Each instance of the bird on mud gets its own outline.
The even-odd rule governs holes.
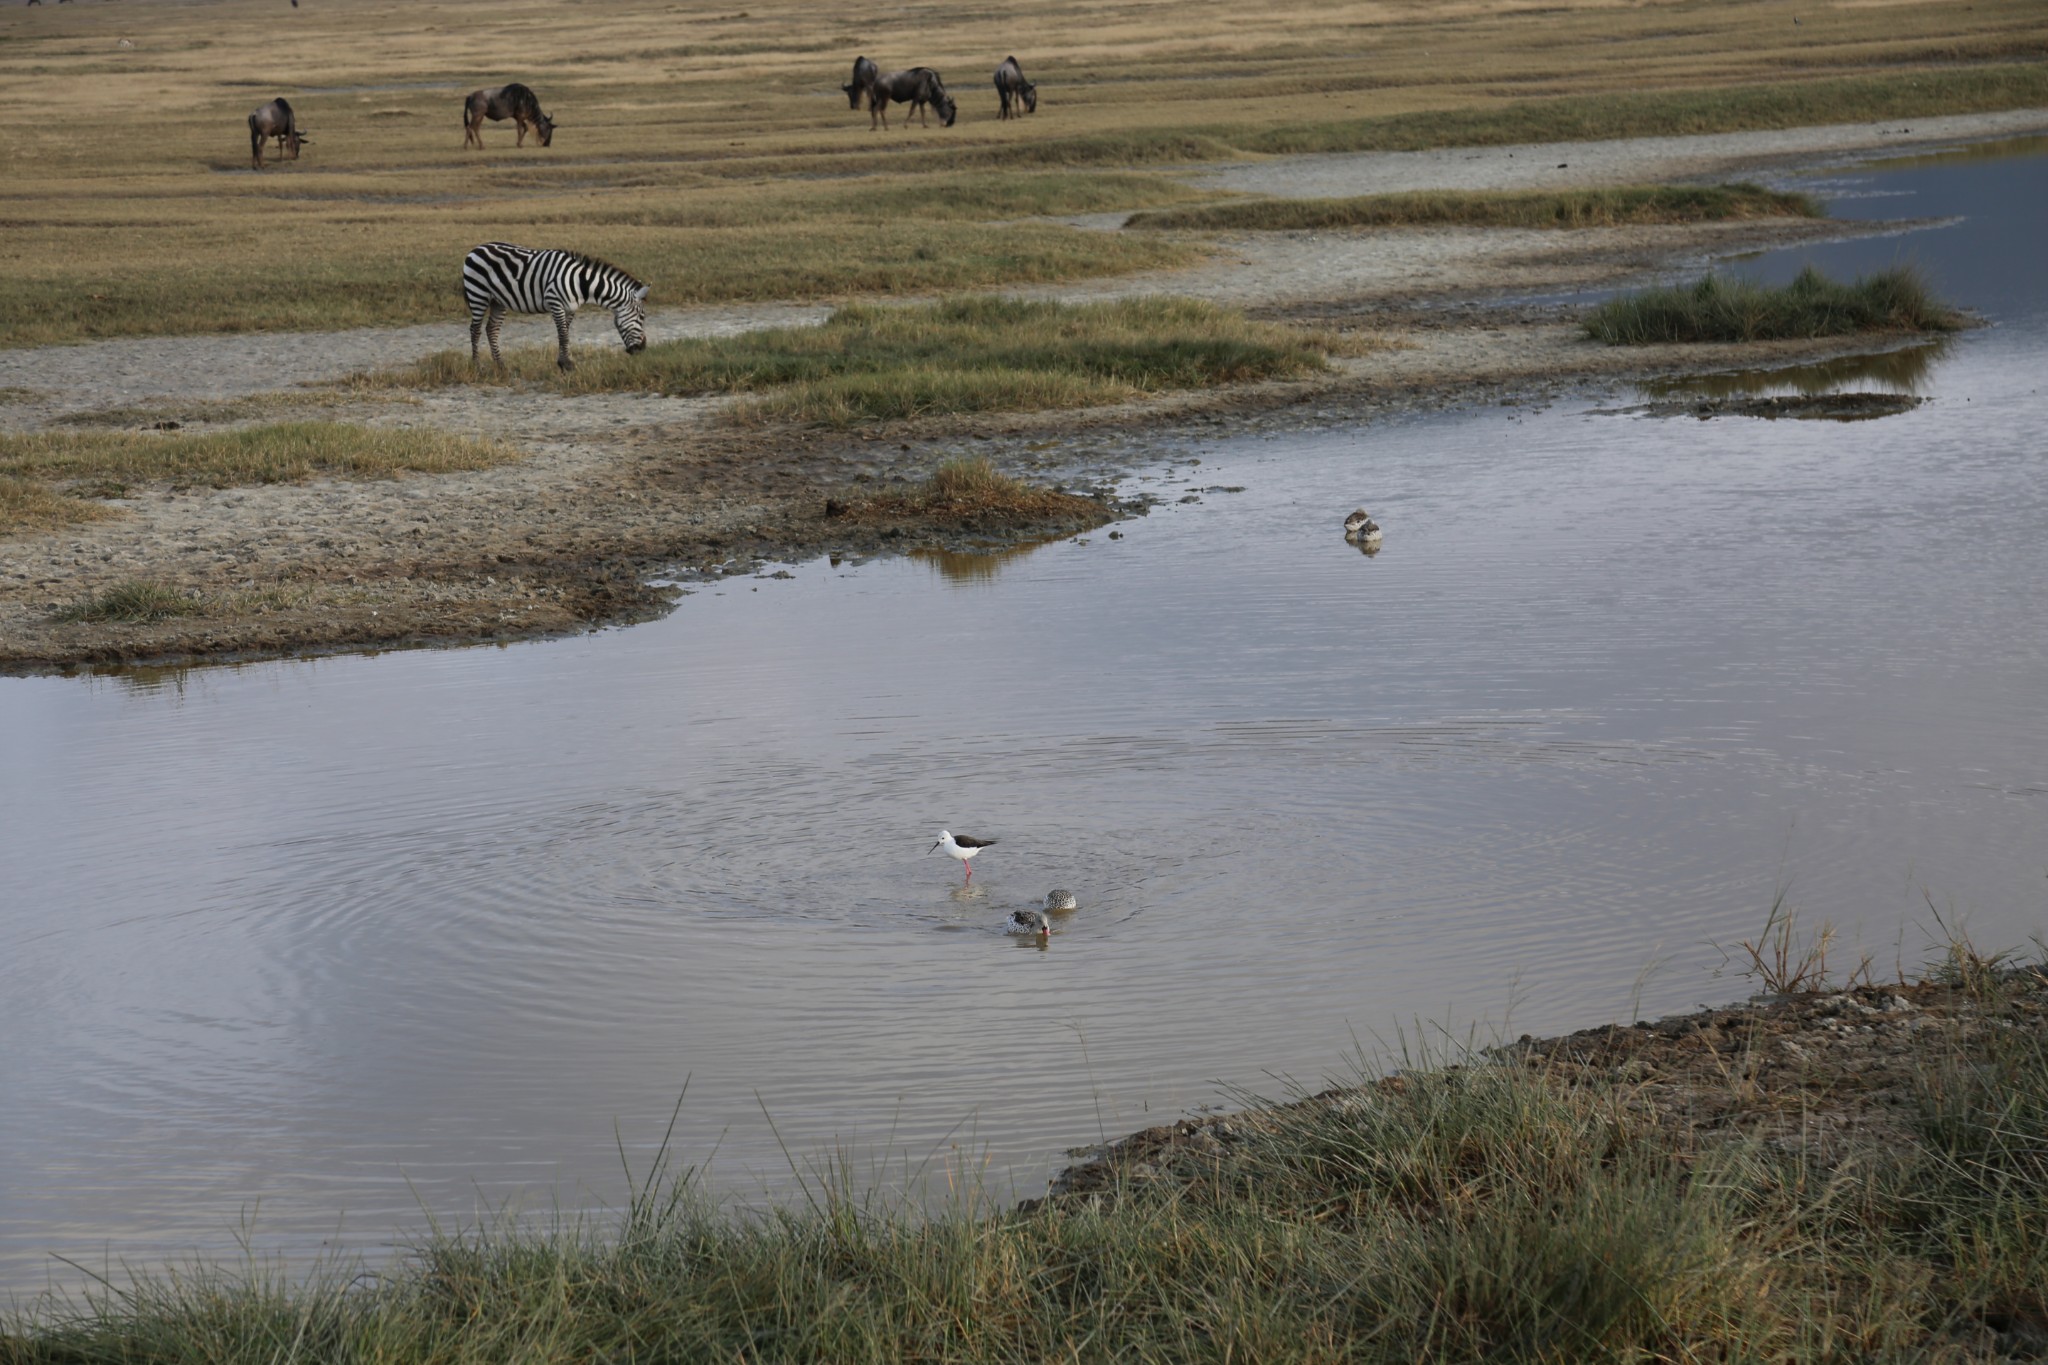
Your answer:
[[[995,839],[982,839],[969,836],[955,836],[949,831],[942,829],[938,840],[927,853],[942,849],[951,857],[960,861],[966,873],[966,881],[971,882],[972,870],[970,860],[984,849],[996,843]]]
[[[1346,518],[1344,524],[1345,539],[1365,549],[1377,548],[1382,538],[1382,530],[1373,520],[1365,509],[1359,508]]]
[[[1078,902],[1073,892],[1065,889],[1056,889],[1047,893],[1044,903],[1045,911],[1054,913],[1075,911],[1078,907]]]
[[[1034,908],[1014,910],[1007,921],[1007,932],[1014,934],[1030,934],[1036,936],[1040,947],[1047,945],[1051,931],[1051,923],[1044,912]]]

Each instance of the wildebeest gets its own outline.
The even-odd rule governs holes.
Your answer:
[[[296,124],[294,111],[287,101],[280,96],[248,115],[253,168],[260,170],[263,165],[263,152],[266,139],[278,139],[280,159],[298,159],[301,145],[310,139]]]
[[[1021,102],[1024,112],[1036,113],[1036,87],[1025,78],[1015,57],[1008,55],[994,72],[994,84],[999,96],[1000,108],[999,119],[1007,119],[1016,116],[1013,112],[1013,102]]]
[[[849,96],[849,108],[857,110],[879,72],[876,63],[864,56],[856,56],[853,66],[851,83],[840,87]]]
[[[512,83],[500,87],[476,90],[466,97],[464,104],[465,148],[473,144],[482,149],[481,128],[484,120],[501,121],[508,118],[515,120],[518,131],[517,145],[522,146],[529,125],[536,129],[539,145],[549,147],[556,123],[541,110],[534,92],[522,84]]]
[[[891,101],[909,106],[909,112],[918,115],[922,126],[929,126],[925,116],[925,107],[935,108],[941,114],[942,126],[951,127],[957,116],[957,106],[945,89],[939,74],[930,67],[916,67],[908,70],[876,76],[869,88],[869,106],[871,113],[871,130],[879,122],[881,127],[888,128],[886,109]]]

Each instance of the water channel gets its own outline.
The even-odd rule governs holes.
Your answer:
[[[798,1162],[844,1152],[856,1170],[1035,1195],[1067,1149],[1252,1091],[1316,1085],[1396,1037],[1560,1031],[1747,994],[1723,950],[1757,931],[1774,896],[1841,929],[1836,962],[1920,963],[1937,910],[1990,947],[2018,946],[2048,925],[2048,449],[2048,291],[2035,238],[2048,215],[2048,156],[2025,147],[1834,172],[1817,184],[1843,216],[1961,217],[1949,226],[1762,258],[1743,269],[1847,273],[1908,258],[1996,324],[1852,382],[1913,389],[1928,403],[1872,422],[1660,419],[1626,393],[1165,448],[1130,481],[1161,502],[1118,530],[990,558],[806,564],[699,588],[663,621],[564,640],[174,671],[0,679],[0,836],[8,872],[0,941],[0,1293],[33,1292],[74,1258],[97,1269],[196,1252],[377,1250],[480,1209],[616,1206],[682,1097],[674,1150],[728,1198],[774,1198]],[[1003,916],[1062,885],[1082,900],[1043,952],[1000,931]],[[999,838],[971,882],[929,848],[940,827]],[[1371,559],[1342,542],[1337,523],[1361,502],[1387,527]]]

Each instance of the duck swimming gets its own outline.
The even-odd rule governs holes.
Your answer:
[[[1344,520],[1344,533],[1346,540],[1357,544],[1364,548],[1376,547],[1382,539],[1382,531],[1364,508],[1358,508]]]
[[[1007,931],[1014,934],[1031,934],[1036,936],[1042,948],[1049,940],[1051,924],[1044,912],[1034,908],[1014,910],[1007,921]]]
[[[1069,912],[1078,909],[1078,902],[1073,892],[1065,889],[1056,889],[1047,893],[1044,904],[1044,909],[1049,912]]]

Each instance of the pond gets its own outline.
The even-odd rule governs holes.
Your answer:
[[[0,949],[0,1289],[26,1293],[69,1273],[55,1253],[103,1270],[187,1252],[376,1250],[480,1209],[616,1206],[676,1111],[675,1156],[731,1199],[787,1194],[790,1165],[843,1156],[860,1178],[1032,1196],[1069,1149],[1241,1095],[1317,1085],[1383,1043],[1573,1029],[1747,994],[1730,953],[1778,898],[1840,931],[1832,962],[1888,974],[1926,959],[1939,918],[2000,949],[2042,932],[2048,897],[2047,455],[2039,441],[2048,313],[2031,244],[2048,180],[2033,153],[1838,174],[1839,190],[1889,216],[1967,213],[1963,224],[1828,251],[1905,253],[1997,323],[1902,371],[1926,405],[1865,423],[1656,419],[1614,395],[1162,449],[1126,486],[1160,497],[1149,518],[1000,557],[805,564],[698,588],[664,621],[560,641],[95,677],[0,679],[0,822],[9,875]],[[1081,898],[1043,952],[1000,925],[1057,886]],[[997,839],[974,873],[928,851],[941,827]],[[1362,502],[1386,528],[1377,557],[1346,545],[1338,526]]]

